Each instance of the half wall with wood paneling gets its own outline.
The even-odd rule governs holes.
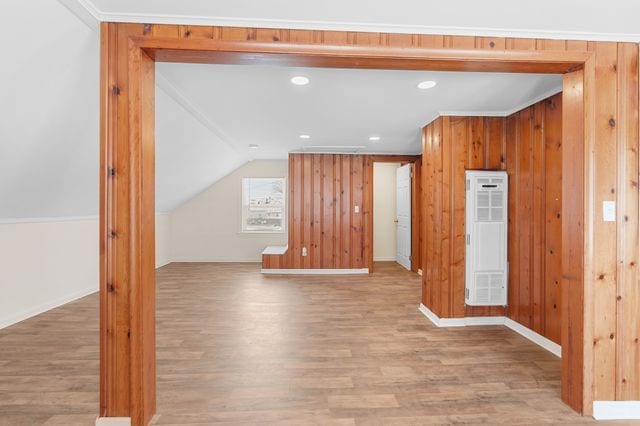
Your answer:
[[[562,244],[561,240],[562,226],[562,94],[560,93],[514,114],[506,118],[506,163],[509,176],[509,248],[509,283],[508,316],[514,320],[559,344],[561,339],[561,285],[562,277],[561,264]]]
[[[289,197],[288,226],[288,250],[283,254],[264,254],[262,268],[269,269],[373,269],[373,163],[378,162],[414,163],[414,174],[419,173],[420,156],[385,155],[319,154],[291,153],[289,157],[288,193]],[[419,242],[419,209],[414,216],[413,240]],[[414,179],[413,193],[417,194],[419,190],[418,181]],[[420,264],[418,257],[415,263],[416,272]],[[415,255],[419,257],[419,249]],[[417,196],[414,203],[419,201]]]
[[[562,94],[558,94],[507,117],[441,117],[423,128],[424,197],[425,203],[426,240],[423,282],[423,304],[441,317],[486,316],[505,315],[560,344],[561,219],[562,201]],[[467,307],[464,302],[465,270],[465,170],[507,170],[509,174],[509,307]]]

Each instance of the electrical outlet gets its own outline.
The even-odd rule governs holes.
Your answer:
[[[354,213],[358,213],[360,212],[360,208],[359,205],[355,205],[354,208]]]
[[[302,256],[305,257],[307,256],[307,249],[308,248],[304,247],[302,249]]]

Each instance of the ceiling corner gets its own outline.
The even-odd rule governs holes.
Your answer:
[[[102,14],[90,0],[58,0],[58,2],[66,8],[90,28],[97,31],[101,22],[103,21]]]

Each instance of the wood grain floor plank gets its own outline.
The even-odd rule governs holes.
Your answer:
[[[417,309],[420,300],[421,278],[392,263],[376,263],[375,274],[358,276],[261,276],[258,264],[173,263],[158,270],[157,337],[158,365],[158,425],[199,425],[222,424],[245,425],[327,425],[496,424],[579,424],[593,422],[576,414],[560,401],[560,360],[505,327],[435,328]],[[0,425],[91,425],[98,410],[98,297],[94,294],[0,331]]]

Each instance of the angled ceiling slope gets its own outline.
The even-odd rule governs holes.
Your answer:
[[[25,2],[21,0],[7,0],[0,15],[0,42],[5,60],[0,68],[0,78],[10,84],[5,85],[0,106],[0,223],[66,219],[93,216],[98,214],[99,119],[99,45],[96,20],[73,0]],[[156,196],[158,212],[171,210],[246,162],[246,158],[220,137],[203,117],[198,116],[181,94],[160,78],[157,94]],[[23,28],[35,28],[39,31],[22,32]],[[14,42],[16,34],[21,34],[19,43]],[[42,78],[42,69],[47,69],[46,78]]]

